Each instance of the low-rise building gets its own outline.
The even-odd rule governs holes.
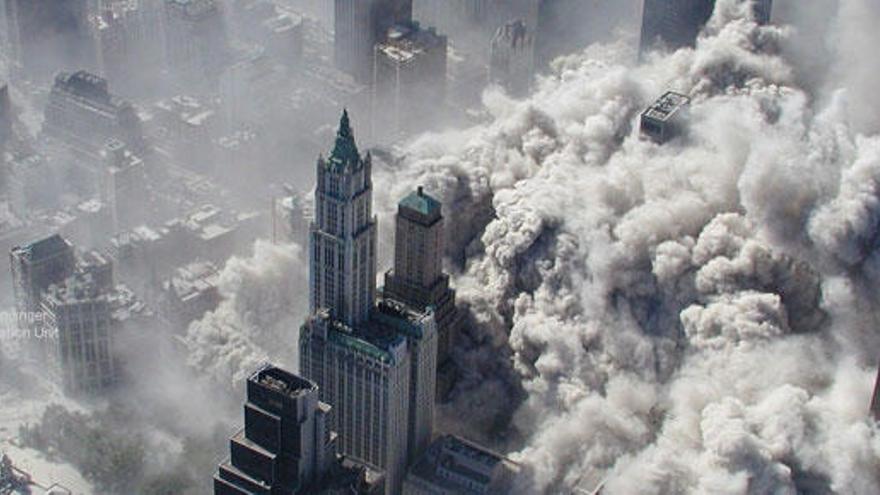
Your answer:
[[[204,314],[217,308],[221,299],[218,287],[219,275],[217,267],[212,263],[205,261],[197,261],[177,269],[172,277],[163,282],[162,289],[162,304],[161,308],[164,316],[174,324],[177,329],[185,330],[191,322],[200,319]]]
[[[410,469],[405,480],[402,494],[407,495],[499,495],[511,493],[515,479],[522,469],[520,465],[495,452],[459,437],[451,435],[444,435],[433,442],[422,456]]]

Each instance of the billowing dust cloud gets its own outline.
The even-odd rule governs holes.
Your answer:
[[[631,41],[598,46],[556,62],[556,74],[542,79],[534,96],[519,102],[491,90],[483,97],[492,119],[483,126],[422,137],[404,148],[400,165],[377,172],[377,209],[390,214],[395,200],[420,183],[443,199],[450,228],[450,256],[465,261],[455,283],[472,316],[457,358],[467,369],[448,409],[472,421],[468,427],[514,450],[514,457],[530,467],[531,479],[522,492],[568,493],[577,488],[589,490],[606,479],[606,493],[880,493],[880,437],[867,412],[880,346],[875,318],[880,259],[877,250],[880,214],[880,138],[876,134],[880,103],[872,83],[878,74],[875,51],[879,11],[872,0],[800,3],[792,8],[827,10],[764,27],[754,23],[743,1],[721,0],[695,48],[649,58],[643,66],[624,65],[634,58]],[[640,139],[637,124],[640,111],[668,88],[692,95],[687,134],[663,146]],[[800,42],[821,45],[830,59],[804,61]],[[803,31],[822,18],[823,38]],[[508,415],[511,396],[521,398],[517,411]]]

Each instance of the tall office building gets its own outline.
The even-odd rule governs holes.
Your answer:
[[[311,226],[310,245],[310,294],[312,314],[300,330],[300,365],[303,376],[319,384],[322,400],[332,405],[331,425],[339,434],[340,452],[355,461],[386,472],[386,494],[399,494],[406,466],[429,443],[433,427],[433,399],[435,395],[436,325],[433,312],[416,312],[390,300],[375,303],[376,241],[376,222],[371,216],[371,165],[369,155],[361,157],[355,144],[348,116],[344,112],[333,151],[327,160],[319,159],[315,197],[315,220]]]
[[[11,63],[11,71],[15,74],[41,77],[50,75],[60,68],[68,68],[82,65],[89,62],[88,21],[88,0],[0,0],[0,9],[4,10],[0,18],[4,18],[6,22],[3,26],[7,55]]]
[[[497,29],[491,43],[490,66],[490,82],[497,84],[506,89],[508,93],[514,96],[523,96],[527,94],[531,85],[534,69],[534,37],[523,19],[509,22]]]
[[[383,39],[388,29],[398,23],[410,22],[412,18],[412,0],[335,0],[334,37],[334,47],[335,63],[337,68],[351,75],[361,82],[370,82],[372,78],[373,50],[374,46]]]
[[[114,349],[114,334],[117,329],[113,313],[114,308],[111,300],[110,287],[103,286],[91,273],[78,272],[59,284],[50,286],[42,298],[41,309],[46,318],[46,327],[57,331],[57,335],[43,340],[50,345],[50,359],[52,371],[63,385],[65,392],[72,394],[96,392],[116,384],[120,378],[119,367]]]
[[[372,214],[371,155],[361,156],[356,145],[348,114],[343,112],[334,147],[327,159],[319,158],[317,165],[317,184],[315,194],[315,219],[310,229],[310,309],[313,313],[322,308],[329,310],[330,317],[351,326],[359,326],[367,321],[375,300],[376,268],[376,220]]]
[[[714,12],[715,0],[645,0],[643,8],[640,48],[640,58],[653,47],[659,44],[670,49],[675,49],[687,46],[693,46],[700,31]],[[769,23],[772,11],[772,0],[751,0],[756,21],[760,23]]]
[[[40,301],[43,293],[52,285],[61,282],[74,273],[76,266],[76,260],[73,246],[67,240],[56,234],[27,245],[14,247],[10,252],[10,263],[14,295],[18,311],[28,316],[36,314],[41,310]]]
[[[376,44],[375,51],[372,110],[374,137],[397,137],[402,133],[424,131],[433,123],[425,119],[424,115],[442,116],[445,107],[448,42],[446,36],[439,35],[433,28],[422,29],[418,23],[399,23],[388,30],[384,40]]]
[[[236,495],[250,493],[285,494],[304,493],[299,491],[319,482],[329,470],[336,454],[336,437],[328,425],[330,406],[320,401],[317,384],[275,367],[267,365],[255,372],[247,381],[247,401],[244,406],[245,427],[230,438],[230,458],[219,466],[219,472],[214,478],[214,494],[219,495]]]
[[[215,0],[165,0],[165,43],[167,65],[173,77],[180,81],[205,87],[211,86],[219,75],[227,58],[228,46],[226,27],[220,4]]]
[[[157,1],[110,0],[105,2],[89,16],[89,26],[93,46],[95,66],[99,74],[108,79],[117,88],[134,88],[149,87],[157,75],[139,68],[147,66],[158,66],[163,60],[163,43],[161,17],[161,3]]]
[[[102,153],[105,164],[102,180],[101,196],[106,205],[110,208],[113,232],[118,232],[130,229],[142,224],[148,219],[148,205],[149,199],[144,161],[128,150],[124,143],[114,139],[107,143]]]
[[[399,203],[396,218],[394,267],[385,273],[383,297],[398,301],[419,311],[424,311],[432,307],[435,315],[438,337],[437,363],[443,364],[448,360],[460,323],[460,317],[455,304],[455,291],[449,287],[449,276],[442,271],[442,259],[445,247],[444,234],[444,221],[441,204],[419,187],[417,191],[409,195]]]
[[[63,72],[56,76],[45,111],[43,130],[45,134],[61,141],[77,153],[98,158],[106,143],[113,138],[126,144],[130,150],[140,154],[145,150],[146,144],[144,139],[141,120],[131,103],[110,94],[106,79],[82,70],[73,73]]]

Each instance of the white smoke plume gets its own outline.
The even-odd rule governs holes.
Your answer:
[[[185,340],[189,353],[189,364],[222,384],[238,389],[246,379],[260,364],[269,361],[289,369],[296,369],[297,329],[307,310],[307,282],[305,261],[298,245],[275,245],[259,239],[250,258],[231,258],[220,273],[219,289],[223,299],[218,308],[190,325]]]
[[[876,47],[878,12],[874,0],[823,1],[803,8],[826,9],[824,47],[834,60],[810,62],[834,69],[805,79],[801,53],[790,48],[803,26],[777,18],[777,26],[757,26],[742,0],[718,0],[715,14],[694,48],[653,56],[641,67],[625,65],[635,54],[626,42],[595,47],[556,62],[557,73],[542,79],[534,96],[519,102],[493,92],[484,97],[492,121],[471,129],[428,136],[408,144],[398,166],[377,171],[377,210],[390,214],[394,201],[419,184],[443,200],[450,229],[450,254],[463,262],[455,283],[472,316],[457,358],[466,371],[451,404],[458,418],[474,418],[472,425],[531,469],[523,493],[563,493],[591,489],[603,478],[607,494],[730,493],[880,493],[880,434],[867,413],[880,345],[875,318],[880,235],[880,136],[876,135],[880,104],[870,82],[880,75],[875,56],[854,58]],[[638,113],[668,88],[692,95],[688,133],[661,147],[638,137]],[[522,399],[511,417],[511,398]]]

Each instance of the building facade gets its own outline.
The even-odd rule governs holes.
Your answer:
[[[335,434],[331,432],[328,420],[330,406],[320,401],[318,386],[314,383],[273,366],[263,366],[247,380],[247,401],[244,406],[245,427],[230,438],[230,458],[219,466],[219,471],[214,478],[214,491],[215,495],[266,494],[286,494],[303,493],[302,489],[317,484],[329,470],[335,459]]]
[[[211,87],[220,73],[228,55],[228,45],[226,28],[220,4],[215,0],[165,0],[165,15],[164,19],[166,60],[167,66],[174,80],[204,88]]]
[[[112,229],[113,233],[132,228],[145,222],[148,218],[148,210],[149,198],[145,165],[143,160],[128,150],[126,145],[120,141],[113,139],[105,145],[102,157],[105,163],[101,191],[102,200],[109,207],[112,220]]]
[[[52,285],[61,282],[74,273],[76,266],[76,259],[73,245],[59,235],[56,234],[24,246],[14,247],[10,253],[10,262],[14,295],[18,311],[30,315],[41,311],[40,301],[43,293]]]
[[[45,111],[43,130],[45,134],[62,142],[78,154],[98,158],[106,143],[112,139],[123,142],[134,153],[143,153],[146,148],[141,121],[135,109],[128,101],[118,98],[110,93],[106,79],[85,71],[78,71],[73,73],[63,72],[56,76]]]
[[[402,134],[426,130],[432,122],[424,118],[426,114],[441,118],[445,110],[448,38],[439,34],[432,28],[424,29],[417,23],[408,23],[400,23],[388,29],[385,38],[375,45],[372,106],[373,134],[376,138],[395,138]]]
[[[435,440],[410,470],[405,481],[402,493],[406,495],[500,495],[510,493],[514,487],[515,478],[522,470],[521,466],[502,456],[483,447],[459,437],[446,435]]]
[[[411,21],[413,9],[412,0],[334,0],[334,60],[337,68],[351,75],[360,82],[367,83],[372,80],[373,50],[376,44],[381,41],[389,28],[396,24]]]
[[[435,316],[438,337],[437,352],[437,363],[442,366],[449,359],[460,324],[460,316],[455,304],[455,291],[450,288],[448,275],[442,271],[442,261],[445,248],[444,223],[441,204],[419,187],[417,191],[409,195],[399,203],[396,217],[394,267],[385,273],[383,292],[383,298],[398,301],[418,311],[432,310]]]
[[[408,458],[409,397],[411,368],[407,339],[394,333],[352,328],[339,321],[334,321],[325,310],[312,316],[300,330],[300,366],[302,374],[318,383],[321,389],[321,400],[332,405],[331,426],[339,435],[339,451],[348,458],[384,472],[386,477],[386,495],[398,494],[404,476]]]
[[[659,45],[671,49],[694,45],[700,31],[712,15],[715,4],[715,0],[645,0],[643,8],[640,47],[640,58],[651,48]],[[770,22],[772,11],[772,0],[754,0],[753,5],[755,21],[764,24]]]
[[[300,373],[319,384],[322,400],[332,405],[331,425],[339,434],[339,451],[352,460],[385,472],[387,494],[399,494],[407,465],[428,445],[433,429],[433,400],[437,390],[435,381],[437,336],[433,311],[414,311],[392,300],[375,301],[376,251],[376,222],[371,213],[371,164],[369,155],[361,156],[356,147],[348,116],[344,112],[337,135],[335,146],[328,159],[319,159],[315,197],[315,218],[310,230],[310,287],[311,315],[300,330]]]
[[[505,24],[496,31],[491,43],[490,68],[490,82],[502,86],[511,96],[523,96],[527,94],[531,86],[534,70],[534,37],[530,33],[525,20],[516,20]]]
[[[66,68],[81,66],[89,63],[88,12],[88,0],[0,0],[1,17],[6,22],[0,35],[5,38],[6,52],[11,64],[11,72],[16,75],[39,77],[45,77],[57,71],[59,67]]]
[[[92,274],[76,273],[60,284],[51,286],[43,296],[41,308],[47,319],[47,327],[57,332],[55,338],[45,339],[50,346],[50,361],[54,363],[53,370],[66,392],[72,394],[96,392],[114,385],[120,379],[119,368],[113,348],[113,335],[116,330],[111,302],[108,295],[109,287],[104,287]]]
[[[376,267],[376,220],[372,213],[371,156],[361,156],[357,148],[347,112],[344,112],[341,120],[334,147],[327,159],[319,158],[317,166],[317,184],[315,192],[315,219],[310,229],[310,309],[313,313],[320,309],[328,309],[331,318],[356,327],[366,322],[375,301]]]

